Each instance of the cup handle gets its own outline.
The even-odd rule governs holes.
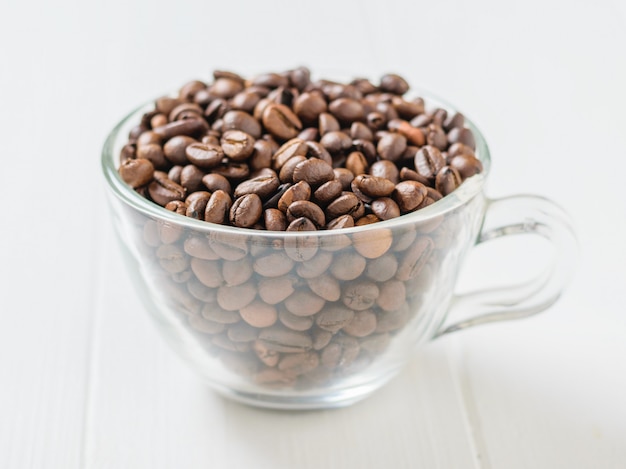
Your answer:
[[[551,243],[553,250],[553,256],[539,275],[519,284],[495,288],[491,288],[453,296],[450,309],[433,338],[481,324],[528,317],[547,309],[559,298],[573,274],[578,255],[578,242],[569,216],[563,209],[553,202],[545,198],[533,195],[516,195],[498,199],[488,200],[486,214],[482,229],[477,241],[477,245],[505,236],[525,234],[539,235]],[[461,314],[466,318],[459,318]]]

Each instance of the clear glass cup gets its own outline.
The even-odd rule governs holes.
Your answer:
[[[172,348],[218,392],[248,404],[279,409],[307,409],[346,406],[367,396],[399,372],[418,346],[447,333],[481,323],[524,317],[546,309],[559,297],[570,278],[577,255],[576,238],[567,214],[553,202],[537,196],[521,195],[495,200],[487,198],[483,190],[490,171],[490,154],[484,138],[470,120],[465,123],[474,132],[477,154],[485,171],[466,180],[456,191],[424,209],[391,220],[349,229],[308,232],[273,232],[230,227],[203,222],[172,213],[138,195],[117,175],[118,157],[130,129],[152,105],[147,105],[131,113],[113,129],[102,150],[102,168],[107,184],[112,217],[128,269],[143,303]],[[540,275],[522,284],[463,295],[454,294],[458,274],[469,250],[478,243],[516,234],[535,234],[550,240],[554,254]],[[455,111],[425,93],[421,94],[428,102]]]

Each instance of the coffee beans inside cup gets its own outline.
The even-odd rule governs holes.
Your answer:
[[[200,345],[226,369],[261,387],[303,389],[332,385],[359,372],[382,356],[396,337],[420,319],[420,310],[433,310],[446,299],[434,296],[429,287],[434,281],[451,285],[436,290],[449,294],[453,280],[442,267],[460,253],[448,247],[452,238],[470,234],[455,211],[417,225],[343,231],[403,216],[429,206],[453,192],[466,179],[482,171],[471,131],[464,127],[463,115],[438,108],[427,109],[423,99],[403,97],[410,90],[404,78],[388,73],[376,84],[362,78],[346,83],[310,79],[309,69],[298,69],[246,78],[231,72],[215,71],[212,82],[190,81],[175,96],[160,97],[131,131],[120,155],[119,176],[140,195],[180,216],[206,222],[206,231],[146,217],[140,221],[139,250],[145,258],[154,293]],[[210,230],[214,225],[229,225],[243,230]],[[280,232],[300,232],[297,237]]]

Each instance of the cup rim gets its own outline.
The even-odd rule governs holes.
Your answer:
[[[483,135],[471,119],[464,113],[465,124],[473,133],[476,144],[476,156],[483,165],[483,171],[467,179],[454,191],[441,199],[422,209],[391,219],[365,225],[339,229],[296,232],[259,230],[216,224],[184,216],[168,210],[145,198],[139,194],[123,181],[118,171],[119,163],[119,152],[126,141],[128,128],[138,122],[142,113],[153,109],[155,98],[134,109],[115,125],[105,140],[101,154],[101,168],[109,189],[122,202],[145,215],[164,222],[200,232],[273,238],[277,236],[291,237],[306,236],[332,237],[343,234],[347,235],[374,230],[391,229],[428,222],[458,208],[473,199],[481,190],[490,172],[491,160],[489,148]],[[424,98],[427,107],[440,107],[451,113],[457,112],[456,108],[433,93],[421,88],[412,86],[409,94]]]

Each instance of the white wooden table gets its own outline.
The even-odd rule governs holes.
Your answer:
[[[620,0],[499,2],[491,0],[422,2],[252,2],[83,2],[76,0],[31,3],[6,0],[0,5],[0,191],[3,216],[0,225],[0,469],[52,468],[433,468],[532,469],[625,468],[626,462],[626,3]],[[134,295],[112,236],[99,168],[99,149],[110,127],[132,107],[192,78],[207,78],[212,68],[269,70],[304,64],[329,70],[396,71],[454,103],[475,120],[487,136],[494,158],[489,191],[494,196],[523,192],[543,193],[566,207],[577,221],[582,257],[572,287],[549,312],[527,320],[488,326],[452,335],[429,344],[394,381],[366,401],[342,410],[299,413],[266,412],[226,401],[204,387],[166,348]],[[487,250],[471,260],[464,282],[469,286],[503,274],[499,257]]]

